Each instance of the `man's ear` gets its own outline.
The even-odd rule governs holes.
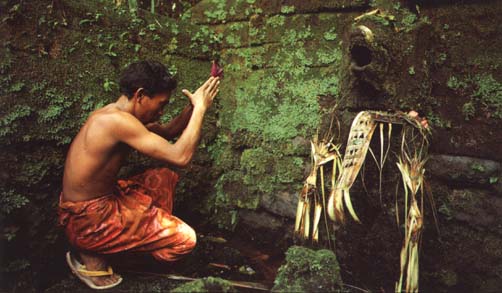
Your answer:
[[[144,89],[142,88],[138,88],[135,92],[133,96],[133,98],[136,98],[138,102],[140,102],[141,103],[143,99],[144,95]]]

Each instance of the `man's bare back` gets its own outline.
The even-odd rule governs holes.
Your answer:
[[[93,112],[78,133],[71,145],[66,160],[63,181],[63,197],[65,201],[80,201],[87,200],[109,194],[113,191],[114,185],[116,181],[116,176],[119,171],[123,161],[128,152],[130,147],[123,143],[114,139],[110,134],[113,130],[110,121],[115,118],[112,116],[120,115],[120,111],[114,103],[113,103]]]

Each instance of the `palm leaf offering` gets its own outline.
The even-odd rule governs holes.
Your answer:
[[[311,239],[316,243],[319,241],[319,224],[324,211],[324,218],[328,235],[328,242],[330,241],[328,223],[326,213],[326,198],[324,184],[324,165],[333,162],[332,181],[333,183],[336,172],[336,166],[340,164],[339,146],[332,143],[332,139],[325,139],[319,140],[316,136],[311,143],[311,150],[312,168],[310,173],[305,181],[300,194],[297,209],[295,225],[295,234],[304,240]],[[317,185],[318,172],[320,172],[321,194],[319,194]],[[312,211],[313,206],[313,217],[311,217]]]
[[[396,284],[396,291],[401,291],[405,281],[405,290],[411,292],[418,292],[418,250],[423,223],[422,215],[424,209],[418,207],[416,195],[420,193],[420,199],[423,204],[426,153],[428,144],[427,136],[431,131],[427,128],[423,127],[418,120],[403,113],[390,113],[375,111],[362,111],[355,118],[352,123],[343,159],[340,155],[340,146],[327,139],[319,140],[316,136],[311,144],[312,169],[303,186],[299,198],[295,228],[295,233],[303,240],[311,239],[316,244],[319,240],[319,225],[321,217],[324,212],[328,242],[331,248],[328,224],[326,214],[337,223],[345,223],[344,205],[354,220],[360,222],[351,203],[350,191],[366,159],[366,155],[369,151],[377,166],[380,176],[379,187],[380,197],[382,194],[382,171],[389,154],[393,123],[403,125],[401,135],[401,147],[397,165],[402,177],[404,192],[405,237],[401,253],[401,267],[399,280]],[[329,199],[327,205],[325,198],[324,168],[328,162],[332,162],[331,179]],[[370,147],[371,140],[378,125],[380,135],[380,158],[378,159]],[[399,209],[396,207],[396,218],[399,224]],[[321,196],[318,187],[320,182]],[[316,179],[320,172],[320,180]],[[388,145],[384,147],[386,139]]]
[[[423,208],[419,208],[417,202],[417,195],[420,190],[420,201],[423,203],[425,170],[424,166],[426,161],[426,156],[422,146],[411,155],[406,143],[405,134],[402,135],[401,154],[398,160],[397,165],[402,177],[405,196],[405,237],[401,251],[400,264],[400,275],[399,280],[396,284],[396,292],[402,291],[403,280],[406,273],[406,292],[418,292],[418,278],[419,272],[418,249],[420,239],[423,225]]]

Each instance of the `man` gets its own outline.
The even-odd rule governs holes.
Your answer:
[[[210,106],[219,89],[219,78],[211,77],[192,94],[187,90],[181,91],[189,98],[190,104],[168,124],[161,125],[156,123],[176,86],[176,82],[166,71],[165,67],[157,62],[142,61],[130,65],[124,72],[120,81],[120,90],[122,94],[117,101],[97,110],[91,114],[73,141],[67,154],[59,210],[59,221],[65,228],[69,241],[78,253],[67,253],[67,260],[73,272],[92,289],[105,289],[118,285],[123,278],[113,272],[106,262],[104,255],[125,251],[150,253],[159,261],[173,261],[190,252],[195,247],[196,239],[194,230],[172,214],[173,192],[179,175],[166,168],[154,169],[125,180],[117,181],[116,177],[127,154],[133,148],[148,156],[182,168],[189,163],[196,149],[205,112]],[[166,140],[180,135],[179,139],[173,145]]]

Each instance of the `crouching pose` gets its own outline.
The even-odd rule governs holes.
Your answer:
[[[166,168],[156,168],[123,180],[117,180],[117,175],[128,152],[133,149],[160,161],[182,167],[189,163],[196,149],[205,112],[210,106],[219,89],[219,78],[211,77],[193,93],[183,90],[190,102],[180,115],[167,124],[156,123],[176,86],[176,82],[167,72],[164,66],[157,62],[143,61],[131,64],[124,72],[120,81],[121,96],[114,102],[97,110],[91,114],[73,141],[67,155],[59,207],[59,222],[64,228],[69,241],[77,253],[66,253],[67,262],[74,273],[92,289],[105,289],[118,285],[123,279],[106,264],[105,255],[121,252],[148,252],[161,261],[173,261],[192,251],[196,243],[196,235],[192,228],[172,214],[174,189],[179,175]],[[166,141],[181,134],[174,145]]]

